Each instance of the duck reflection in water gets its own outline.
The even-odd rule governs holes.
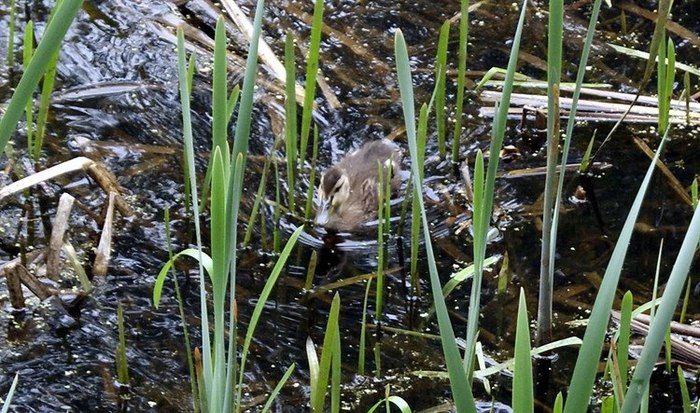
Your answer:
[[[327,232],[323,239],[324,243],[319,252],[319,259],[315,274],[328,280],[337,278],[346,262],[346,253],[336,247],[345,240],[339,232],[366,232],[371,227],[364,225],[370,221],[376,220],[379,200],[379,163],[383,166],[384,173],[391,167],[391,186],[392,196],[396,194],[401,183],[401,173],[400,166],[402,155],[398,146],[389,140],[369,141],[355,151],[344,157],[324,172],[317,190],[318,203],[315,219],[315,225],[324,227]]]

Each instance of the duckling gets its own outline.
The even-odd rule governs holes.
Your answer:
[[[337,163],[326,170],[321,179],[317,192],[319,201],[315,219],[315,223],[328,229],[338,231],[353,231],[365,223],[376,217],[378,206],[379,184],[378,161],[382,163],[385,168],[392,166],[392,179],[391,184],[392,194],[396,192],[401,182],[400,173],[401,151],[393,142],[383,140],[366,142],[362,147],[343,158]]]

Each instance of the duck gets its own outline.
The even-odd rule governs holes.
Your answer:
[[[378,162],[383,165],[385,171],[389,166],[392,170],[391,190],[393,195],[397,192],[401,183],[400,168],[402,153],[399,147],[394,143],[388,140],[368,141],[358,149],[344,157],[326,170],[323,174],[317,189],[318,206],[315,217],[315,224],[328,230],[340,232],[351,232],[361,228],[364,224],[377,217],[379,190]]]

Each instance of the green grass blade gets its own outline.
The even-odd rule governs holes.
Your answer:
[[[285,149],[286,157],[288,196],[288,208],[293,215],[295,211],[295,193],[297,146],[297,106],[295,90],[296,86],[296,69],[294,55],[294,44],[291,32],[287,32],[285,44],[285,67],[286,77],[285,116]]]
[[[220,150],[222,157],[222,163],[227,169],[230,164],[230,159],[229,148],[227,142],[228,107],[227,102],[228,93],[227,84],[227,61],[226,57],[227,49],[227,44],[224,17],[220,15],[217,20],[215,31],[215,41],[212,90],[212,155],[216,148]]]
[[[469,27],[468,22],[468,14],[469,0],[460,0],[460,7],[458,55],[457,93],[455,105],[455,122],[453,131],[452,152],[452,162],[457,163],[459,159],[459,147],[462,128],[462,119],[464,99],[465,78],[467,57],[468,31]]]
[[[33,22],[30,21],[26,24],[25,29],[23,43],[23,70],[26,71],[34,51],[33,40],[34,35]],[[27,145],[29,153],[32,153],[34,148],[33,137],[34,126],[33,123],[33,115],[34,99],[30,99],[26,101],[25,114],[27,128]],[[13,0],[11,8],[14,8],[14,0]],[[10,17],[14,20],[14,15]],[[11,53],[12,48],[8,49]],[[14,14],[14,10],[12,10],[12,14]]]
[[[276,283],[297,240],[303,231],[302,225],[293,232],[276,262],[270,274],[260,295],[252,313],[242,349],[240,355],[241,359],[237,390],[236,405],[240,405],[241,399],[242,384],[244,377],[246,360],[253,337],[262,312]]]
[[[649,80],[653,71],[655,60],[660,47],[664,41],[665,35],[665,29],[673,0],[660,0],[657,10],[657,18],[655,23],[655,27],[650,46],[649,57],[646,65],[642,82],[639,89],[643,89],[646,84]]]
[[[599,360],[608,324],[609,316],[628,246],[634,229],[634,225],[651,178],[657,161],[666,141],[664,136],[649,167],[628,215],[613,252],[594,303],[588,325],[585,332],[582,345],[580,349],[570,385],[576,391],[570,393],[565,406],[565,413],[585,412],[590,401],[597,367],[597,363],[592,363],[591,360]]]
[[[686,413],[691,413],[691,402],[687,384],[684,373],[682,368],[679,364],[677,367],[677,372],[682,400],[683,412]]]
[[[309,177],[309,186],[307,191],[307,195],[304,213],[305,220],[308,221],[311,217],[313,210],[312,206],[313,204],[313,194],[315,189],[316,173],[316,165],[318,152],[319,142],[319,135],[318,128],[314,126],[313,148],[311,164],[311,171]]]
[[[303,106],[301,130],[300,159],[300,165],[303,169],[306,153],[313,111],[316,86],[316,77],[318,72],[321,34],[324,8],[324,4],[323,0],[315,0],[311,31],[311,37],[307,59],[306,75],[305,82],[305,92]]]
[[[315,384],[315,390],[312,394],[311,401],[312,412],[319,413],[324,411],[324,406],[326,394],[326,388],[328,383],[331,366],[332,356],[336,332],[338,331],[338,325],[340,302],[340,298],[337,292],[333,299],[325,332],[321,358],[318,369],[318,378]]]
[[[514,412],[534,412],[534,406],[532,366],[530,339],[530,331],[524,289],[520,288],[520,294],[517,321],[514,356],[515,365],[514,372],[512,398],[512,406]]]
[[[446,154],[446,144],[445,103],[447,60],[447,49],[449,37],[450,24],[449,19],[443,23],[440,31],[438,43],[435,70],[435,75],[436,83],[435,87],[436,93],[435,104],[435,114],[437,129],[438,150],[441,158],[444,158]]]
[[[360,335],[358,353],[358,374],[362,376],[365,374],[365,363],[366,341],[366,333],[367,327],[366,323],[367,319],[367,307],[369,292],[371,287],[372,281],[371,277],[367,282],[363,303],[363,308]]]
[[[651,323],[647,338],[629,387],[628,393],[623,405],[622,413],[630,413],[638,410],[643,390],[648,384],[655,363],[664,340],[666,331],[671,321],[685,282],[691,264],[693,260],[694,253],[700,239],[700,212],[696,209],[670,275],[659,307]]]
[[[291,364],[283,376],[270,394],[267,401],[262,410],[262,413],[268,412],[272,406],[272,404],[284,385],[285,385],[291,376],[295,369],[296,364]]]
[[[44,140],[52,91],[53,92],[60,49],[55,51],[49,63],[45,74],[44,74],[37,118],[37,132],[33,150],[33,156],[35,160],[39,159]]]
[[[8,68],[14,65],[14,41],[16,29],[16,4],[15,0],[10,0],[9,5],[9,13],[8,32],[7,39],[8,41],[7,46],[7,50],[6,59]]]
[[[547,66],[548,88],[547,143],[547,154],[545,187],[543,197],[542,237],[536,339],[538,344],[551,340],[554,270],[553,266],[556,246],[556,236],[552,233],[554,206],[556,199],[556,186],[557,178],[556,169],[559,156],[560,134],[560,126],[559,93],[561,73],[563,25],[563,0],[554,0],[549,3]]]
[[[448,369],[454,402],[458,412],[476,412],[470,383],[465,372],[462,367],[461,359],[456,345],[455,338],[444,299],[442,299],[441,288],[430,236],[429,226],[422,197],[418,197],[421,214],[426,251],[431,283],[431,289],[436,309],[443,351]],[[397,30],[395,38],[395,51],[398,77],[407,136],[409,144],[414,188],[422,189],[418,167],[418,149],[416,139],[416,132],[412,77],[411,76],[407,47],[401,30]]]
[[[21,116],[27,101],[32,98],[33,93],[46,70],[53,56],[60,47],[62,41],[69,27],[82,5],[83,0],[65,0],[57,7],[54,17],[47,26],[27,70],[23,75],[6,109],[5,114],[0,121],[0,150],[4,150]]]
[[[331,383],[331,413],[339,413],[340,409],[341,395],[340,397],[341,379],[341,340],[338,323],[336,322],[334,326],[335,330],[332,346],[332,355],[331,374],[332,378]]]
[[[466,338],[467,339],[466,352],[464,359],[471,377],[480,310],[480,297],[483,268],[483,261],[485,257],[486,240],[493,207],[496,173],[498,166],[498,157],[504,140],[507,117],[515,74],[525,17],[527,0],[523,0],[521,11],[512,46],[501,99],[498,105],[493,124],[490,154],[495,155],[490,157],[484,181],[483,202],[474,204],[474,263],[476,269],[471,291]]]
[[[619,333],[617,340],[617,356],[619,368],[620,381],[624,387],[622,389],[620,400],[622,400],[626,391],[626,387],[628,379],[628,355],[631,332],[631,326],[633,299],[632,293],[628,290],[623,297],[621,305],[621,311]]]

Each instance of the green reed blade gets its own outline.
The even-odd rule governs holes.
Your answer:
[[[119,302],[117,309],[118,340],[118,344],[115,355],[117,370],[117,379],[120,384],[124,385],[128,385],[129,383],[128,362],[126,354],[126,346],[124,326],[124,321],[122,304]]]
[[[431,283],[431,289],[437,313],[442,346],[450,378],[453,399],[458,412],[476,412],[470,383],[462,367],[460,355],[455,343],[455,338],[445,302],[441,295],[441,287],[430,235],[429,226],[422,197],[418,197],[421,214],[426,251]],[[395,34],[395,52],[398,78],[407,137],[409,145],[414,188],[421,189],[420,174],[418,168],[418,151],[416,139],[416,132],[413,87],[407,48],[403,35],[400,29]]]
[[[496,173],[498,166],[498,158],[504,139],[508,112],[515,74],[525,17],[527,0],[523,0],[521,11],[509,59],[501,100],[498,104],[496,114],[493,121],[492,136],[489,153],[493,155],[489,157],[488,168],[483,180],[483,195],[478,195],[482,202],[477,203],[476,186],[474,192],[475,200],[473,216],[474,224],[474,263],[476,269],[471,291],[466,338],[467,340],[464,362],[470,377],[473,367],[474,351],[478,329],[478,323],[480,311],[480,297],[483,268],[483,261],[485,257],[486,243],[494,199]],[[475,170],[475,183],[477,173]]]
[[[323,0],[316,0],[314,4],[314,10],[312,19],[311,36],[307,59],[306,75],[305,80],[305,91],[302,115],[300,151],[300,167],[303,168],[305,160],[314,104],[316,85],[316,78],[318,71],[319,64],[320,46],[323,20],[324,4]]]
[[[16,5],[15,0],[10,0],[9,7],[8,36],[7,37],[8,41],[7,46],[7,52],[6,56],[7,66],[10,67],[14,66],[14,49],[16,26]]]
[[[543,208],[541,254],[536,339],[537,344],[541,344],[546,341],[550,341],[552,337],[552,312],[554,269],[554,258],[556,246],[556,238],[552,231],[557,178],[556,169],[559,156],[560,136],[560,126],[559,93],[561,73],[563,25],[563,0],[549,1],[548,41],[547,60],[548,94],[547,127],[547,161]]]
[[[184,304],[181,293],[178,279],[176,274],[173,270],[173,278],[180,319],[182,324],[185,348],[190,379],[193,407],[194,413],[199,413],[199,399],[197,389],[195,368],[192,353],[192,349],[189,338],[189,332],[187,324],[187,320],[185,315]],[[166,207],[164,211],[164,236],[169,257],[169,261],[172,261],[174,256],[171,241],[170,210]]]
[[[411,285],[416,291],[419,290],[418,259],[420,232],[421,223],[419,205],[417,197],[422,196],[422,188],[414,188],[412,198],[411,231],[411,246],[410,269]],[[418,163],[419,181],[423,183],[424,171],[424,162],[427,137],[428,106],[424,103],[420,108],[417,135]],[[439,90],[436,85],[435,91]]]
[[[514,371],[512,397],[512,407],[515,412],[534,412],[533,382],[530,337],[530,331],[524,290],[521,286],[520,292],[514,354]]]
[[[610,312],[629,243],[643,199],[654,171],[655,165],[666,141],[666,135],[664,135],[632,205],[613,252],[594,303],[573,373],[570,386],[576,392],[570,392],[565,407],[565,413],[585,412],[590,401],[598,363],[592,363],[591,360],[599,360],[607,329]],[[631,386],[628,395],[632,391]]]
[[[455,105],[455,122],[453,131],[452,152],[452,162],[456,164],[459,160],[459,147],[462,128],[462,119],[464,99],[465,77],[466,73],[468,29],[469,29],[468,20],[468,12],[469,0],[460,0],[460,13],[458,54],[457,93]]]
[[[207,295],[205,279],[205,270],[207,266],[204,261],[206,256],[209,271],[213,271],[211,260],[203,251],[203,247],[200,220],[200,205],[198,201],[198,195],[195,166],[190,103],[190,87],[188,77],[188,70],[186,62],[186,50],[182,28],[177,28],[177,55],[179,88],[182,118],[186,163],[188,169],[189,185],[191,196],[196,243],[197,248],[192,250],[193,254],[199,265],[199,282],[202,347],[202,363],[200,371],[201,380],[198,380],[201,397],[200,401],[202,405],[207,405],[207,396],[212,386],[211,370],[212,368],[210,336],[208,327],[209,323]],[[171,264],[176,257],[185,252],[183,251],[165,264],[156,280],[154,288],[154,304],[157,308],[163,280]]]
[[[292,214],[295,214],[296,186],[297,130],[297,106],[295,89],[296,87],[296,68],[294,56],[294,44],[291,30],[286,34],[285,47],[285,68],[286,76],[285,115],[285,148],[287,167],[288,207]]]
[[[25,29],[23,43],[23,70],[26,71],[34,51],[34,37],[33,22],[31,20],[26,24]],[[33,122],[33,112],[34,102],[33,98],[26,101],[25,111],[27,140],[28,153],[33,153],[34,146],[33,137],[34,126]],[[11,7],[14,8],[14,0],[13,1]],[[14,14],[14,10],[12,10],[11,14]],[[14,20],[14,15],[10,17]]]
[[[232,117],[239,99],[240,95],[240,85],[235,85],[232,89],[227,100],[227,123],[229,123]]]
[[[684,413],[691,413],[691,401],[688,389],[688,387],[682,367],[679,364],[677,367],[677,374],[682,400],[682,407]]]
[[[693,283],[692,277],[693,276],[689,275],[686,284],[686,288],[679,316],[679,323],[685,323],[687,309],[689,301]]]
[[[236,406],[240,406],[242,393],[243,382],[245,374],[245,366],[250,346],[261,315],[268,301],[270,295],[276,284],[290,254],[303,230],[303,226],[299,226],[292,234],[286,244],[269,275],[252,313],[240,355],[241,359],[240,364],[236,401]]]
[[[447,69],[447,49],[449,37],[450,23],[447,19],[442,26],[439,35],[435,68],[435,75],[436,83],[435,87],[436,93],[435,119],[437,128],[438,150],[441,158],[444,158],[446,154],[446,135],[445,112],[446,75]]]
[[[273,235],[273,252],[278,255],[280,251],[280,217],[281,209],[280,186],[280,177],[278,164],[275,160],[274,164],[275,174],[275,201],[273,221],[274,222]]]
[[[647,386],[662,344],[664,340],[666,331],[671,321],[692,262],[695,250],[700,240],[700,212],[696,209],[665,288],[661,303],[650,325],[649,332],[643,349],[630,384],[628,394],[623,404],[622,413],[630,413],[638,410],[643,389]]]
[[[312,214],[313,198],[313,194],[315,189],[316,173],[316,165],[318,152],[319,142],[319,134],[317,126],[314,125],[313,148],[312,158],[311,165],[311,171],[309,177],[309,186],[307,192],[307,196],[306,200],[304,216],[306,221],[308,221]]]
[[[184,183],[183,187],[184,197],[184,202],[186,213],[191,213],[191,194],[188,158],[183,154],[183,175]],[[195,53],[192,53],[188,61],[186,68],[186,78],[188,91],[188,95],[191,96],[193,85],[193,80],[196,64],[196,57]],[[195,408],[198,410],[199,406],[195,404]],[[209,183],[210,182],[205,182],[205,188]],[[202,195],[204,199],[207,195]],[[191,358],[191,355],[187,356]],[[193,393],[195,397],[197,396]]]
[[[385,261],[385,248],[384,241],[385,227],[383,223],[385,217],[384,213],[386,192],[384,183],[387,179],[382,162],[377,159],[378,190],[379,188],[377,222],[377,264],[376,277],[377,281],[375,299],[375,321],[381,322],[383,311],[384,293],[384,269],[386,268]]]
[[[51,96],[54,86],[56,74],[56,70],[59,57],[60,48],[56,50],[50,61],[43,79],[39,105],[37,116],[36,137],[32,151],[32,155],[35,160],[39,159],[45,135]],[[49,16],[49,23],[54,16],[56,9],[54,8]],[[58,0],[56,4],[58,7],[63,0]]]
[[[288,368],[285,373],[270,394],[266,403],[263,408],[261,412],[265,413],[271,410],[272,404],[283,387],[287,382],[291,376],[295,369],[296,364],[292,363]]]
[[[227,99],[228,95],[227,80],[227,61],[226,57],[227,49],[227,39],[224,18],[220,15],[216,21],[212,89],[212,155],[216,148],[220,150],[222,157],[223,172],[228,168],[231,162],[227,140],[228,134],[227,128],[228,122],[228,108]]]
[[[267,176],[268,178],[270,164],[272,160],[271,155],[266,158],[262,173],[254,201],[248,221],[242,244],[246,247],[250,245],[253,229],[256,227],[255,222],[258,217],[261,205],[265,195],[264,193],[267,186]]]
[[[340,409],[341,395],[340,397],[341,379],[341,339],[338,322],[334,324],[335,332],[332,343],[332,347],[331,380],[331,413],[339,413]]]
[[[338,326],[340,302],[339,294],[336,292],[332,301],[325,332],[320,362],[318,364],[318,377],[312,389],[311,398],[311,411],[315,413],[319,413],[324,411],[327,383],[328,385],[334,344],[338,330]]]
[[[379,401],[372,406],[366,413],[372,413],[376,411],[380,407],[385,407],[385,411],[387,412],[391,411],[390,406],[392,403],[402,413],[411,413],[412,411],[408,403],[402,398],[398,396],[388,396],[384,399]]]
[[[657,9],[657,17],[655,23],[655,27],[650,46],[649,57],[645,69],[643,79],[640,85],[639,90],[643,89],[651,77],[653,71],[655,60],[657,56],[659,48],[662,47],[665,39],[665,29],[673,0],[660,0]]]
[[[690,75],[686,70],[683,77],[685,96],[686,118],[686,125],[690,125],[691,122],[690,117]]]
[[[617,399],[622,400],[627,389],[628,375],[628,367],[629,363],[628,359],[628,355],[631,332],[632,309],[633,303],[633,294],[628,290],[623,297],[621,304],[619,334],[617,340],[617,356],[619,368],[620,380],[624,387],[621,389],[621,397]]]
[[[371,277],[367,282],[363,303],[362,317],[358,353],[358,375],[363,376],[365,373],[365,358],[366,346],[367,312],[367,308],[369,293],[371,287],[372,281]]]
[[[42,77],[46,71],[53,56],[60,47],[62,41],[70,25],[80,9],[83,0],[64,0],[61,4],[56,6],[54,18],[49,22],[27,69],[21,78],[6,109],[5,114],[0,121],[0,150],[4,150],[21,116],[27,101],[32,99],[32,95]]]

